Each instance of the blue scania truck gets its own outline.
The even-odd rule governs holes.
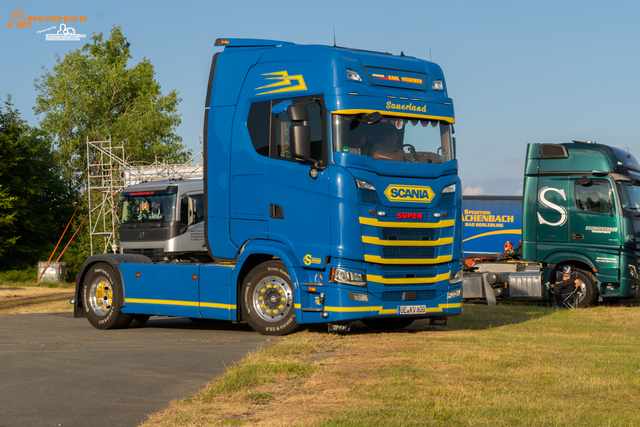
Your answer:
[[[141,253],[102,254],[87,258],[77,276],[74,317],[87,317],[92,326],[103,329],[142,325],[152,315],[246,322],[259,333],[278,335],[290,333],[300,324],[326,323],[335,328],[344,328],[357,319],[374,328],[399,328],[421,317],[440,324],[462,311],[461,193],[453,127],[454,111],[441,68],[434,63],[411,57],[328,46],[296,44],[274,40],[218,39],[215,44],[225,49],[213,56],[204,112],[204,201],[191,201],[188,195],[175,202],[182,219],[158,217],[156,227],[170,229],[172,239],[189,228],[198,217],[203,218],[205,252],[181,253],[154,259]],[[166,185],[146,191],[156,199],[178,192]],[[149,209],[153,201],[137,200],[130,209]],[[128,231],[135,234],[136,222],[128,221]]]

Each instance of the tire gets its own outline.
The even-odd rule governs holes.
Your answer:
[[[413,318],[371,318],[369,319],[361,319],[362,322],[367,326],[372,329],[385,330],[394,330],[404,328],[412,324],[415,319]]]
[[[584,285],[584,290],[578,298],[577,306],[580,308],[585,308],[591,306],[596,305],[599,295],[597,290],[595,277],[591,273],[581,270],[576,270],[578,274],[578,278]]]
[[[144,326],[149,319],[151,315],[139,314],[134,314],[131,323],[127,326],[130,328],[138,328]]]
[[[264,335],[285,335],[294,331],[298,326],[295,320],[295,312],[293,296],[293,288],[290,277],[282,261],[268,261],[258,265],[247,275],[243,283],[241,293],[241,307],[244,320],[256,331]]]
[[[123,289],[122,285],[118,276],[112,267],[106,263],[97,263],[90,268],[85,277],[82,295],[83,306],[85,310],[87,319],[91,325],[98,329],[114,329],[123,328],[129,325],[134,319],[134,315],[130,314],[122,313],[119,306]]]

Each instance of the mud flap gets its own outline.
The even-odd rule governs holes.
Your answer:
[[[487,305],[489,306],[493,306],[497,304],[495,294],[493,288],[488,283],[486,279],[486,277],[489,273],[484,272],[486,273],[482,273],[482,278]]]

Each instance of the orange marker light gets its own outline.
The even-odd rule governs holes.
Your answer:
[[[140,276],[141,278],[141,273],[135,273],[135,277],[139,278]]]
[[[196,275],[192,275],[192,279],[195,280],[199,279],[198,278],[198,276]]]
[[[229,43],[229,41],[227,40],[221,40],[220,43],[222,45],[228,45]]]
[[[311,292],[316,292],[316,287],[308,287],[308,291]]]

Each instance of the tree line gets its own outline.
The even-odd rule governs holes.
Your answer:
[[[33,109],[39,121],[38,127],[30,126],[23,120],[7,94],[0,109],[0,271],[34,267],[38,261],[47,260],[74,212],[77,212],[63,240],[65,244],[88,211],[86,194],[87,142],[110,139],[124,145],[128,162],[153,162],[158,156],[173,164],[187,161],[192,155],[176,132],[181,117],[176,108],[181,100],[175,90],[163,95],[152,64],[145,58],[133,67],[129,66],[130,45],[119,27],[114,26],[108,38],[104,39],[102,33],[93,35],[91,42],[63,57],[56,55],[56,63],[52,70],[47,70],[35,81],[36,99]],[[88,231],[80,230],[60,261],[66,262],[71,271],[78,268],[89,253]]]

